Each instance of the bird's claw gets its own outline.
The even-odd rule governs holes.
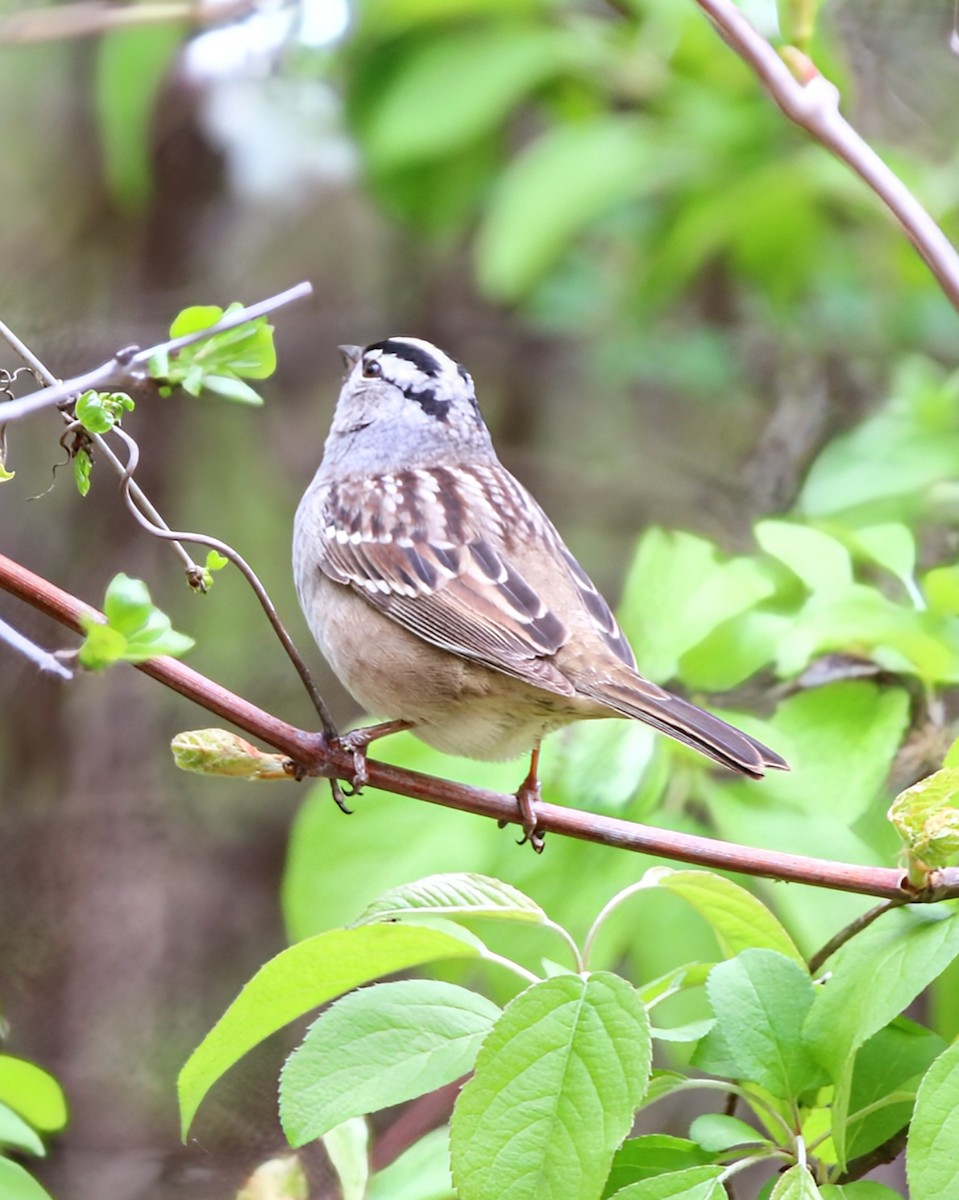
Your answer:
[[[539,829],[535,808],[537,803],[541,798],[541,787],[538,779],[527,778],[517,791],[516,796],[524,836],[518,840],[518,845],[522,845],[528,842],[536,854],[543,852],[545,841],[545,835]]]

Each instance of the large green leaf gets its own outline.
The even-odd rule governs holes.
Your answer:
[[[259,1042],[294,1019],[353,988],[377,978],[432,961],[473,956],[478,952],[470,945],[444,932],[410,925],[390,924],[366,926],[321,934],[290,947],[265,964],[248,983],[182,1068],[177,1084],[184,1137],[202,1099],[224,1072]]]
[[[451,1082],[471,1070],[479,1047],[501,1010],[481,995],[446,982],[431,980],[408,980],[379,984],[350,993],[321,1014],[283,1068],[280,1087],[280,1116],[290,1144],[299,1147],[347,1119],[401,1103]]]
[[[54,1132],[63,1128],[67,1120],[67,1106],[62,1088],[53,1076],[31,1062],[5,1054],[0,1054],[0,1102],[5,1103],[36,1129],[42,1132]]]
[[[609,1200],[726,1200],[727,1194],[720,1180],[723,1170],[721,1166],[696,1166],[659,1175],[628,1185],[611,1196]]]
[[[481,1048],[474,1075],[458,1097],[451,1128],[453,1174],[460,1200],[488,1200],[493,1196],[509,1196],[513,1200],[593,1200],[601,1193],[614,1151],[627,1133],[646,1087],[650,1066],[650,1039],[645,1009],[632,988],[617,975],[599,973],[584,977],[563,975],[533,985],[511,1002]]]
[[[781,1100],[794,1101],[805,1091],[825,1081],[825,1073],[813,1057],[802,1036],[803,1025],[814,999],[814,989],[808,974],[796,961],[770,950],[750,949],[713,968],[707,980],[707,993],[717,1020],[716,1030],[736,1065],[738,1077],[758,1084]]]
[[[489,203],[477,240],[477,277],[482,290],[493,300],[512,303],[524,295],[568,248],[576,236],[590,222],[651,185],[647,125],[633,115],[604,115],[549,128],[506,168]]]
[[[4,1157],[0,1157],[0,1194],[4,1200],[53,1200],[48,1192],[19,1165]]]
[[[440,34],[423,43],[417,43],[381,89],[361,131],[363,144],[376,170],[390,169],[454,152],[502,121],[522,98],[569,65],[576,55],[576,41],[563,29],[511,21],[501,21]]]
[[[956,1149],[959,1144],[959,1043],[953,1043],[930,1067],[919,1088],[907,1148],[907,1169],[911,1200],[941,1200],[959,1194],[959,1156]]]

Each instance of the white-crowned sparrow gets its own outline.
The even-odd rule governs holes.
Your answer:
[[[640,676],[633,653],[607,605],[531,494],[500,464],[476,402],[471,376],[441,350],[419,338],[395,337],[365,347],[340,347],[348,368],[321,463],[296,512],[293,553],[296,588],[309,628],[336,674],[364,709],[392,720],[382,731],[405,727],[439,750],[485,760],[505,760],[532,750],[531,771],[518,793],[525,832],[539,849],[534,809],[538,747],[545,734],[574,720],[623,716],[646,722],[727,767],[758,779],[770,768],[789,769],[784,759],[758,741]]]

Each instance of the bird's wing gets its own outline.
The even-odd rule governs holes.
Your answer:
[[[462,475],[441,467],[413,470],[375,480],[343,483],[329,486],[317,530],[320,567],[329,578],[353,588],[370,604],[425,641],[555,693],[572,697],[578,690],[552,659],[570,639],[570,627],[553,609],[546,596],[529,582],[529,572],[521,564],[522,548],[546,540],[545,551],[554,557],[564,586],[620,661],[632,667],[633,656],[609,609],[533,499],[499,464],[472,472],[467,485]],[[456,495],[465,485],[476,490],[468,496]],[[664,694],[649,682],[650,694]]]

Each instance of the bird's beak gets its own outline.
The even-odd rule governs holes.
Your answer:
[[[359,360],[363,351],[363,346],[345,344],[338,347],[344,362],[347,372],[350,372]]]

